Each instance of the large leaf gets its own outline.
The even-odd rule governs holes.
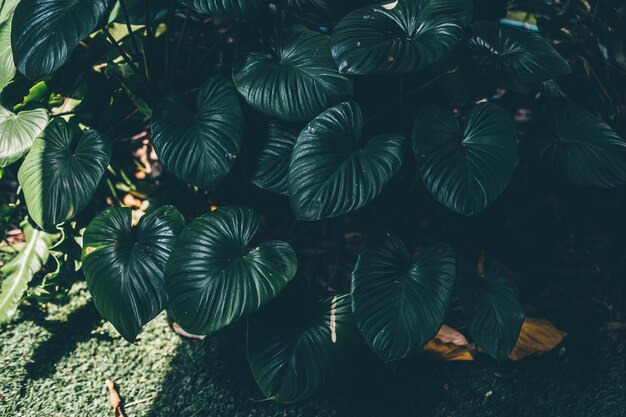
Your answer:
[[[146,19],[148,9],[149,11],[149,17],[151,22],[162,22],[167,15],[169,2],[168,0],[149,0],[149,9],[146,8],[146,4],[147,0],[123,0],[127,11],[129,20],[131,24],[140,25],[146,25]],[[125,23],[124,15],[119,0],[118,0],[113,7],[109,16],[109,22]]]
[[[90,130],[75,134],[70,126],[61,118],[55,118],[34,142],[18,173],[18,180],[23,189],[29,213],[37,225],[46,230],[52,229],[56,225],[72,218],[89,203],[105,170],[109,163],[111,155],[111,143],[96,131]]]
[[[450,111],[441,108],[428,107],[420,111],[416,117],[413,130],[413,140],[414,150],[425,185],[437,200],[452,210],[466,215],[470,215],[481,211],[491,204],[506,188],[515,167],[517,151],[515,126],[507,112],[496,105],[485,103],[477,106],[469,113],[464,123],[460,123]]]
[[[288,174],[292,151],[294,147],[301,129],[295,128],[291,126],[270,122],[267,127],[267,131],[256,151],[254,157],[251,179],[252,183],[263,189],[283,195],[288,195]]]
[[[31,79],[37,80],[55,71],[68,60],[72,52],[81,40],[89,35],[96,27],[108,9],[111,0],[21,0],[16,9],[13,19],[12,38],[13,54],[17,69]]]
[[[352,275],[352,288],[353,310],[359,328],[366,342],[377,355],[387,361],[401,359],[424,345],[437,334],[442,325],[447,313],[455,282],[456,262],[453,252],[448,246],[442,244],[431,246],[412,258],[400,240],[388,234],[368,246],[360,255]]]
[[[300,19],[306,22],[322,26],[333,25],[348,12],[356,8],[369,4],[375,3],[375,0],[343,0],[339,1],[335,0],[286,0],[286,4],[287,10]]]
[[[1,92],[8,83],[14,78],[16,72],[11,45],[11,21],[10,19],[0,24],[0,90]]]
[[[286,294],[261,312],[257,320],[251,321],[247,354],[254,378],[266,397],[282,403],[292,403],[308,398],[330,383],[335,372],[353,345],[357,334],[352,315],[349,295],[336,296],[312,301],[304,297],[298,297],[293,294]]]
[[[0,24],[3,23],[12,18],[14,11],[20,1],[21,0],[2,0],[0,3],[1,8],[0,9]]]
[[[581,185],[600,187],[613,187],[626,182],[626,142],[614,131],[607,125],[593,115],[574,103],[564,98],[555,98],[548,101],[541,111],[540,118],[543,122],[543,129],[530,138],[532,155],[542,164],[568,180]]]
[[[46,110],[42,109],[29,110],[14,114],[0,105],[0,167],[5,167],[15,162],[27,153],[36,137],[42,132],[48,123],[48,115]]]
[[[235,17],[257,13],[266,5],[267,1],[265,0],[178,0],[183,4],[199,12],[220,17]]]
[[[342,215],[362,207],[378,195],[401,166],[404,150],[404,139],[401,135],[391,134],[375,136],[364,144],[363,131],[363,118],[361,108],[355,102],[345,102],[329,109],[310,122],[300,135],[293,151],[289,172],[289,191],[292,207],[298,218],[306,220],[315,220]]]
[[[83,269],[90,293],[100,314],[114,325],[114,326],[127,341],[133,342],[143,326],[159,314],[167,305],[167,294],[165,290],[163,271],[177,236],[184,226],[184,218],[173,206],[163,206],[143,216],[136,227],[132,227],[132,210],[128,208],[111,208],[107,209],[94,218],[85,230],[83,241]]]
[[[508,357],[516,343],[524,318],[524,314],[517,297],[516,287],[497,262],[491,262],[485,267],[480,264],[478,269],[467,263],[462,264],[459,273],[458,285],[459,299],[467,321],[468,330],[480,348],[496,359],[500,360]]]
[[[307,122],[327,108],[352,96],[352,82],[339,73],[331,56],[328,36],[302,28],[290,30],[274,41],[271,53],[255,52],[248,54],[244,61],[234,68],[233,78],[238,91],[252,107],[264,114],[290,122]]]
[[[225,207],[206,214],[189,225],[181,232],[165,270],[166,286],[170,299],[170,309],[176,322],[191,334],[211,334],[236,320],[255,311],[274,298],[295,275],[297,263],[295,253],[288,243],[277,241],[267,241],[248,251],[247,247],[259,226],[259,218],[252,209],[240,207]]]
[[[568,64],[548,42],[540,34],[527,30],[515,28],[494,22],[482,21],[472,23],[472,34],[467,43],[471,57],[471,69],[484,78],[507,81],[524,84],[535,83],[548,80],[570,72],[570,68]]]
[[[2,284],[0,288],[0,323],[5,323],[11,320],[15,314],[21,298],[27,288],[35,273],[38,272],[47,261],[49,254],[50,247],[56,239],[57,235],[51,234],[35,229],[26,221],[22,224],[22,228],[26,241],[18,254],[14,256],[12,260],[7,263],[0,268],[0,280]]]
[[[365,7],[355,10],[344,17],[334,29],[332,37],[332,54],[342,73],[355,74],[386,74],[393,75],[410,73],[427,67],[436,62],[456,46],[464,34],[464,27],[473,16],[473,2],[469,0],[399,0],[392,3]]]
[[[156,152],[164,166],[179,178],[202,188],[212,188],[219,184],[229,172],[233,165],[239,151],[243,134],[243,117],[236,92],[230,83],[219,75],[209,79],[199,91],[195,110],[189,109],[182,98],[173,92],[162,99],[155,110],[151,127],[153,144]]]

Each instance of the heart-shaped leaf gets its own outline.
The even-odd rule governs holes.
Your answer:
[[[607,125],[593,115],[569,100],[562,98],[555,98],[548,101],[542,110],[540,116],[543,122],[543,129],[531,138],[531,153],[541,164],[553,170],[561,176],[577,184],[588,186],[603,187],[613,187],[626,182],[626,142],[614,131]]]
[[[251,182],[262,189],[283,195],[288,195],[288,174],[291,155],[301,129],[286,125],[270,122],[267,127],[266,135],[255,153],[254,158],[251,178]]]
[[[197,105],[195,111],[188,108],[181,97],[173,93],[164,97],[155,109],[151,126],[153,144],[156,152],[164,166],[180,179],[203,188],[212,188],[219,184],[229,172],[239,151],[243,134],[243,116],[235,89],[228,81],[219,76],[213,76],[203,85],[197,97]]]
[[[132,227],[132,210],[128,208],[108,208],[93,219],[84,232],[83,242],[82,266],[90,293],[100,314],[111,323],[128,342],[134,342],[142,327],[160,313],[167,305],[167,295],[165,291],[163,271],[177,236],[184,226],[184,218],[173,206],[163,206],[144,215],[139,221],[136,227]]]
[[[300,19],[306,22],[318,25],[326,26],[333,25],[342,17],[350,11],[367,4],[371,4],[377,2],[374,0],[344,0],[340,1],[332,0],[287,0],[286,3],[287,10]]]
[[[327,108],[350,97],[353,91],[351,81],[339,74],[330,52],[330,44],[328,36],[302,28],[290,30],[274,41],[271,53],[255,52],[248,54],[244,61],[234,69],[233,80],[239,92],[251,106],[263,114],[291,122],[307,122]]]
[[[266,5],[266,0],[178,0],[183,4],[201,13],[219,17],[237,17],[257,13]]]
[[[288,243],[277,241],[267,241],[246,253],[246,248],[258,228],[259,218],[252,209],[240,207],[225,207],[206,214],[189,225],[181,232],[165,270],[167,292],[170,298],[170,309],[176,322],[190,334],[210,334],[253,312],[274,298],[295,275],[297,262],[294,251]]]
[[[517,149],[515,125],[506,111],[495,105],[488,103],[483,103],[475,107],[467,116],[465,122],[461,124],[452,113],[444,109],[428,107],[417,113],[413,129],[413,144],[424,184],[438,201],[452,210],[466,215],[470,215],[484,210],[504,191],[512,175],[516,162]]]
[[[31,79],[37,80],[55,71],[68,60],[72,52],[81,40],[89,35],[96,27],[109,8],[111,0],[91,0],[87,1],[67,0],[21,0],[17,6],[13,17],[12,40],[13,53],[16,66],[18,70]]]
[[[456,262],[453,252],[448,246],[442,244],[431,246],[412,259],[401,240],[388,234],[368,246],[360,255],[352,275],[352,288],[353,310],[359,328],[366,342],[377,355],[387,361],[401,359],[424,345],[437,334],[442,325],[447,313],[455,282]]]
[[[282,403],[292,403],[308,398],[330,383],[335,372],[353,345],[357,335],[352,314],[349,295],[336,296],[314,301],[301,297],[286,294],[262,311],[257,319],[251,322],[247,355],[255,379],[266,397]]]
[[[315,220],[342,215],[362,207],[378,195],[401,166],[404,152],[404,138],[400,135],[394,134],[378,135],[363,144],[363,118],[361,108],[355,102],[345,102],[329,109],[310,122],[301,133],[293,150],[289,172],[289,191],[292,207],[297,217],[304,220]]]
[[[10,19],[0,24],[0,91],[2,91],[6,85],[8,85],[14,77],[16,72],[11,45],[11,21]]]
[[[342,73],[355,74],[381,74],[396,75],[410,73],[427,67],[436,62],[456,46],[464,34],[464,27],[473,16],[473,2],[469,0],[399,0],[389,4],[382,4],[360,8],[346,15],[334,29],[332,37],[332,54]]]
[[[46,230],[51,230],[56,225],[72,218],[89,203],[110,160],[111,148],[110,142],[95,131],[89,130],[75,135],[70,126],[61,118],[55,118],[34,142],[18,173],[18,180],[23,189],[29,213],[37,225]]]
[[[468,263],[461,264],[458,282],[459,299],[467,321],[468,330],[480,348],[496,359],[500,360],[508,357],[516,343],[525,316],[517,297],[516,287],[497,262],[492,262],[487,265],[474,268]]]
[[[36,137],[40,135],[48,123],[48,115],[46,110],[42,109],[28,110],[15,114],[0,105],[0,167],[5,167],[15,162],[27,153]]]
[[[489,21],[474,22],[471,29],[472,35],[466,43],[471,55],[471,69],[483,78],[509,81],[513,83],[527,84],[545,81],[569,73],[571,70],[568,64],[548,42],[540,34],[530,31],[516,28]]]

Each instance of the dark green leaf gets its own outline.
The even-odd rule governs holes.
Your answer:
[[[89,203],[105,170],[109,163],[111,155],[111,147],[110,142],[93,129],[75,135],[70,126],[61,118],[55,118],[34,142],[18,173],[18,180],[23,189],[29,213],[37,225],[46,230],[50,230],[56,225],[72,218]]]
[[[256,52],[248,54],[244,61],[234,68],[233,78],[238,91],[252,107],[264,114],[290,122],[307,122],[327,108],[350,97],[353,91],[351,81],[339,74],[330,52],[330,45],[328,36],[302,28],[289,30],[273,43],[272,53]]]
[[[36,137],[40,135],[48,123],[48,115],[46,110],[42,109],[29,110],[14,114],[0,105],[0,167],[5,167],[15,162],[27,153]]]
[[[484,210],[504,191],[512,175],[516,162],[517,151],[515,126],[507,112],[496,105],[485,103],[477,106],[470,112],[462,126],[452,113],[446,110],[432,107],[425,108],[416,115],[413,131],[413,140],[414,150],[425,185],[438,201],[452,210],[466,215],[470,215]]]
[[[342,73],[355,74],[383,74],[394,75],[410,73],[427,67],[436,62],[456,46],[464,34],[464,27],[471,20],[473,12],[473,2],[469,0],[400,0],[393,3],[364,7],[354,11],[345,16],[334,29],[332,37],[332,54]]]
[[[56,239],[57,235],[48,233],[35,229],[27,221],[23,221],[22,226],[26,241],[16,256],[10,261],[0,268],[0,276],[2,283],[0,290],[0,323],[5,323],[11,320],[15,314],[21,298],[27,288],[35,273],[38,272],[47,261],[50,247]]]
[[[111,0],[21,0],[17,7],[13,18],[12,39],[13,53],[17,69],[31,79],[37,80],[55,71],[68,60],[72,52],[81,40],[89,35],[96,27],[108,9]]]
[[[286,3],[287,10],[300,19],[306,22],[323,26],[328,25],[333,25],[348,12],[356,8],[369,4],[375,3],[375,0],[343,0],[339,1],[335,0],[287,0]]]
[[[352,315],[349,295],[337,296],[311,302],[303,297],[295,297],[291,294],[286,294],[261,312],[257,320],[251,321],[247,356],[255,379],[266,397],[282,403],[292,403],[308,398],[330,383],[335,372],[353,345],[357,334]]]
[[[184,218],[173,206],[163,206],[143,216],[136,227],[132,227],[132,210],[128,208],[111,208],[107,209],[94,218],[85,230],[83,241],[84,246],[82,258],[83,269],[90,293],[100,314],[114,325],[114,326],[127,341],[133,342],[143,326],[159,314],[167,305],[167,294],[165,290],[163,271],[177,236],[184,226]]]
[[[131,24],[140,25],[146,25],[146,1],[149,1],[150,19],[153,22],[159,22],[164,20],[167,15],[169,0],[124,0],[128,15]],[[125,21],[119,0],[114,6],[109,17],[109,22],[125,23]]]
[[[483,274],[478,274],[477,269],[466,263],[462,264],[459,273],[458,287],[459,297],[467,322],[468,330],[480,348],[496,359],[500,360],[508,357],[516,343],[525,315],[518,301],[516,288],[497,262],[493,262],[487,265]]]
[[[548,101],[542,110],[540,116],[543,121],[544,129],[531,138],[531,151],[534,157],[543,165],[553,170],[558,174],[574,183],[587,186],[604,187],[613,187],[626,182],[626,142],[614,131],[607,125],[593,115],[574,103],[564,98],[555,98]]]
[[[289,172],[289,191],[292,207],[298,219],[315,220],[342,215],[362,207],[378,195],[401,166],[404,152],[404,137],[396,134],[378,135],[363,144],[363,117],[360,107],[355,102],[345,102],[329,109],[310,122],[300,135],[293,151]]]
[[[290,126],[277,124],[272,122],[267,126],[267,134],[256,153],[251,181],[255,185],[263,189],[283,195],[288,195],[288,174],[291,155],[299,134],[301,130]]]
[[[360,255],[352,275],[352,294],[354,315],[365,340],[375,353],[384,360],[389,361],[403,358],[429,341],[437,334],[447,314],[455,282],[456,262],[452,250],[446,245],[441,244],[429,247],[416,256],[412,258],[401,241],[395,237],[388,234],[368,246]]]
[[[247,247],[258,228],[259,218],[252,209],[239,207],[224,207],[206,214],[186,227],[179,237],[165,271],[167,291],[170,297],[170,309],[176,322],[191,334],[210,334],[253,312],[274,298],[292,278],[296,271],[296,256],[290,245],[279,241],[268,241],[247,252]]]
[[[257,13],[266,5],[266,0],[178,0],[183,4],[199,12],[220,17],[237,17]]]
[[[540,34],[530,31],[511,27],[494,22],[485,21],[472,23],[472,35],[466,43],[471,54],[471,68],[480,76],[484,78],[509,81],[513,83],[527,84],[545,81],[570,72],[570,68],[568,64],[548,42]]]
[[[239,151],[243,134],[243,117],[237,95],[231,84],[221,76],[214,76],[203,85],[197,97],[197,105],[195,110],[189,109],[181,97],[173,93],[163,98],[155,110],[151,127],[153,144],[156,152],[164,166],[180,179],[202,188],[212,188],[219,184],[229,172],[233,165]]]

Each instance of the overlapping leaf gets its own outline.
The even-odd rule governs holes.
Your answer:
[[[350,11],[367,4],[371,4],[377,2],[374,0],[344,0],[340,1],[332,0],[286,0],[286,4],[287,10],[302,20],[309,23],[320,25],[333,25],[342,17]]]
[[[353,344],[357,333],[351,312],[349,295],[337,296],[311,302],[290,294],[286,294],[261,312],[258,318],[250,323],[249,341],[247,354],[254,378],[266,397],[282,403],[293,403],[310,397],[328,384]]]
[[[425,108],[416,115],[413,131],[413,144],[420,171],[425,185],[437,200],[452,210],[468,215],[482,211],[494,201],[505,189],[513,172],[516,162],[517,149],[515,125],[507,112],[495,105],[486,103],[477,106],[469,113],[463,127],[449,111],[432,107]]]
[[[332,53],[342,73],[355,74],[375,74],[394,75],[410,73],[427,67],[436,62],[456,46],[464,34],[464,27],[473,16],[473,2],[469,0],[400,0],[391,3],[364,7],[354,11],[345,16],[334,29],[332,37]]]
[[[11,21],[10,19],[0,24],[0,91],[2,91],[7,84],[9,84],[14,77],[16,72],[11,45]]]
[[[246,253],[246,247],[254,236],[259,224],[258,216],[252,209],[240,207],[223,207],[207,214],[188,225],[179,236],[165,271],[167,292],[170,298],[170,309],[176,322],[191,334],[210,334],[255,311],[274,298],[295,275],[297,263],[295,253],[288,243],[268,240]]]
[[[564,178],[580,185],[599,187],[613,187],[626,182],[626,141],[622,138],[606,124],[576,104],[564,98],[555,98],[548,101],[541,111],[540,118],[543,122],[543,129],[536,133],[531,139],[531,151],[534,157],[543,165],[551,169]]]
[[[151,127],[153,145],[163,165],[179,178],[202,188],[212,188],[219,184],[229,172],[239,151],[243,134],[243,117],[237,95],[231,84],[222,77],[214,76],[203,85],[198,95],[195,112],[187,107],[181,97],[173,93],[163,98],[155,110]]]
[[[111,0],[91,0],[87,1],[67,0],[21,0],[17,6],[13,17],[12,38],[13,55],[17,69],[31,79],[37,80],[55,71],[68,60],[72,52],[79,42],[93,31],[108,10]]]
[[[352,96],[352,82],[339,73],[330,53],[330,44],[328,36],[302,28],[295,28],[288,31],[274,41],[272,53],[256,52],[248,54],[244,61],[235,67],[233,74],[233,80],[239,92],[250,105],[263,114],[281,119],[288,122],[307,122],[327,108]]]
[[[48,123],[48,115],[45,109],[26,110],[16,114],[0,106],[0,167],[5,167],[15,162],[27,153],[36,137],[42,132]]]
[[[315,220],[342,215],[362,207],[378,195],[399,169],[402,163],[404,148],[404,137],[396,134],[379,135],[364,143],[363,126],[363,117],[360,107],[355,102],[345,102],[329,109],[310,122],[301,133],[293,150],[289,173],[289,193],[292,207],[297,217],[306,220]]]
[[[266,0],[178,0],[183,4],[199,12],[220,17],[235,17],[257,13],[266,5]]]
[[[103,317],[110,321],[127,341],[133,342],[143,326],[161,312],[167,304],[167,295],[164,284],[163,270],[172,250],[177,235],[184,226],[184,218],[173,206],[163,206],[143,216],[136,227],[132,226],[132,211],[128,208],[109,208],[94,218],[85,231],[83,242],[84,246],[82,258],[84,272],[88,287],[97,309]]]
[[[458,285],[459,299],[465,315],[469,332],[481,349],[496,359],[501,360],[508,357],[516,344],[524,318],[524,313],[518,300],[516,288],[514,284],[505,273],[497,262],[492,262],[480,273],[468,263],[462,264],[459,273]]]
[[[108,140],[95,131],[91,130],[75,134],[70,126],[61,118],[55,118],[34,142],[18,173],[18,180],[23,189],[29,213],[37,225],[46,230],[50,230],[56,225],[72,218],[89,203],[110,160],[111,154],[111,146]]]
[[[360,255],[352,275],[352,294],[354,315],[365,340],[372,350],[381,358],[388,361],[400,359],[424,345],[436,335],[441,327],[446,316],[454,286],[456,270],[456,261],[451,249],[446,245],[437,245],[429,247],[412,259],[401,240],[387,234],[368,246]]]
[[[479,76],[514,83],[526,84],[542,82],[571,72],[569,65],[547,41],[540,35],[534,32],[503,25],[495,22],[482,21],[473,23],[471,28],[472,34],[467,42],[467,46],[471,55],[471,67]]]

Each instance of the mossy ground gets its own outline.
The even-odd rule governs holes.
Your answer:
[[[260,401],[262,395],[254,383],[245,359],[245,337],[242,325],[227,329],[203,341],[183,340],[170,330],[163,314],[149,324],[136,345],[128,344],[107,324],[100,319],[84,289],[78,288],[69,306],[53,307],[43,316],[24,308],[14,323],[2,329],[0,336],[0,415],[8,417],[88,417],[113,416],[105,384],[107,378],[114,380],[125,403],[128,417],[193,417],[301,416],[320,417],[505,416],[536,416],[599,417],[626,416],[626,359],[609,339],[601,336],[569,336],[563,348],[542,356],[500,365],[485,357],[471,363],[446,363],[418,356],[398,363],[382,364],[367,353],[357,354],[326,392],[302,404],[286,406]]]

